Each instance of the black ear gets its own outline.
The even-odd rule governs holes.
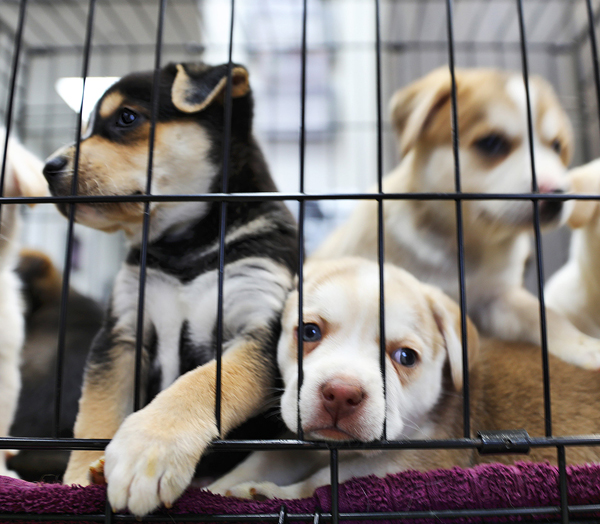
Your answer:
[[[227,83],[228,64],[212,67],[201,64],[176,64],[177,72],[171,89],[172,102],[178,110],[187,113],[195,113],[203,110],[216,99],[223,97]],[[233,98],[241,97],[247,94],[250,89],[247,70],[242,65],[232,64],[232,88],[231,93]]]

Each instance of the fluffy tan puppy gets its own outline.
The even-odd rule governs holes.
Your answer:
[[[530,247],[533,213],[532,202],[518,200],[468,200],[462,202],[466,281],[466,298],[468,313],[482,333],[508,340],[540,344],[539,301],[523,287],[523,274]],[[458,69],[456,73],[462,191],[474,193],[529,193],[532,186],[525,89],[521,74],[479,69]],[[402,161],[384,180],[385,193],[454,192],[455,180],[451,130],[451,90],[449,70],[439,69],[396,93],[391,102],[392,120],[398,134]],[[455,202],[432,200],[384,200],[384,235],[386,260],[405,268],[421,280],[438,286],[458,301],[458,253]],[[530,82],[535,160],[538,186],[541,193],[566,193],[570,188],[566,167],[571,156],[572,140],[569,122],[550,85],[540,77],[531,77]],[[357,206],[350,219],[330,236],[312,257],[320,259],[354,255],[377,259],[377,201],[362,201]],[[566,361],[586,368],[597,369],[600,365],[600,342],[582,334],[565,318],[549,309],[547,313],[549,351]],[[541,201],[539,205],[542,227],[556,227],[567,217],[572,203]]]
[[[456,303],[433,286],[421,283],[405,271],[392,265],[385,265],[386,398],[380,368],[379,319],[379,270],[377,264],[357,257],[308,263],[305,271],[303,321],[304,378],[297,403],[297,378],[298,294],[293,291],[285,306],[277,359],[286,386],[281,401],[282,417],[292,432],[297,430],[298,408],[305,437],[315,440],[368,442],[382,438],[385,417],[388,440],[461,438],[462,434],[462,356],[460,340],[460,311]],[[474,326],[468,322],[472,436],[480,430],[526,429],[532,436],[544,436],[543,382],[539,347],[486,339],[481,344]],[[327,452],[256,452],[242,464],[207,489],[215,492],[249,498],[273,497],[290,498],[311,496],[317,487],[331,483]],[[458,465],[464,467],[487,461],[544,460],[556,462],[555,448],[532,448],[530,455],[500,455],[480,456],[475,450],[448,450],[340,451],[339,481],[371,474],[382,476],[408,469],[425,470]],[[550,356],[554,435],[599,433],[600,421],[597,405],[600,400],[600,384],[597,373],[572,366]],[[570,463],[600,460],[600,447],[570,447],[566,455]]]

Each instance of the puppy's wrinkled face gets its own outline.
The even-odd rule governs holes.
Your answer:
[[[209,193],[218,173],[218,152],[221,129],[219,118],[222,108],[218,97],[225,85],[217,69],[201,64],[169,64],[160,72],[159,109],[156,121],[152,169],[152,194]],[[129,74],[109,88],[97,104],[81,139],[76,194],[89,196],[126,196],[146,194],[151,126],[153,72]],[[110,203],[79,204],[76,209],[77,221],[94,228],[109,231],[120,229],[131,231],[143,221],[143,203]],[[76,146],[71,144],[55,152],[47,161],[44,173],[54,195],[71,195]],[[154,223],[159,222],[161,229],[201,215],[207,204],[202,202],[170,203],[153,202],[150,207]],[[235,97],[247,94],[247,72],[239,66],[234,71],[245,75],[246,87],[233,92]],[[187,98],[193,95],[203,103],[190,103]],[[59,209],[66,214],[66,205],[59,203]]]
[[[295,291],[286,304],[282,322],[282,334],[278,348],[278,361],[285,384],[281,405],[283,419],[291,430],[297,431],[297,389],[298,385],[297,342],[299,336],[303,341],[303,381],[300,393],[300,419],[305,436],[312,439],[369,441],[381,438],[386,415],[388,439],[397,439],[411,436],[426,430],[428,414],[441,396],[443,374],[448,357],[446,338],[440,327],[445,322],[433,311],[426,287],[404,271],[394,266],[385,266],[386,397],[384,401],[382,373],[380,367],[379,321],[379,286],[378,265],[365,260],[349,258],[334,261],[312,262],[305,267],[303,321],[303,331],[298,334],[298,297]]]
[[[460,150],[461,189],[466,192],[489,193],[528,193],[532,191],[532,172],[527,119],[527,103],[525,87],[521,74],[478,69],[456,71],[457,98]],[[420,168],[419,176],[414,179],[415,191],[455,191],[455,180],[451,128],[451,92],[449,70],[439,69],[396,94],[392,102],[393,117],[400,137],[403,154],[414,148]],[[534,157],[537,182],[540,193],[567,193],[570,188],[565,172],[572,153],[572,133],[569,121],[552,88],[543,78],[530,77],[529,88],[532,116]],[[533,205],[527,201],[494,200],[464,202],[467,219],[473,224],[484,224],[497,228],[520,229],[531,226]],[[568,214],[562,202],[540,202],[540,216],[543,224],[558,224]]]

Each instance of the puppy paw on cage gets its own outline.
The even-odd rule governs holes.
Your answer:
[[[104,476],[108,485],[107,492],[109,502],[114,511],[127,509],[136,516],[146,515],[161,505],[170,507],[191,482],[197,462],[209,443],[216,434],[216,426],[203,428],[200,424],[190,424],[176,414],[170,417],[168,413],[156,409],[156,403],[131,415],[125,420],[106,449],[104,469]]]

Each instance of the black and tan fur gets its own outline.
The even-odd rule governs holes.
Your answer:
[[[115,509],[127,508],[141,516],[162,503],[171,504],[190,482],[196,464],[212,439],[218,436],[215,420],[215,367],[220,204],[207,202],[155,202],[151,203],[143,345],[143,409],[133,414],[133,372],[143,208],[141,203],[77,204],[76,221],[106,231],[124,230],[130,244],[130,252],[116,279],[104,325],[91,348],[75,430],[76,438],[114,438],[105,453],[109,500]],[[227,205],[223,309],[222,436],[263,410],[275,383],[275,346],[279,331],[279,316],[296,267],[296,227],[283,202],[232,202]],[[221,191],[227,65],[213,67],[202,64],[169,64],[160,71],[159,98],[153,161],[152,194],[195,194]],[[87,195],[133,195],[145,193],[151,116],[152,72],[129,74],[107,90],[98,103],[82,140],[76,193]],[[234,64],[231,73],[232,89],[231,152],[229,159],[228,190],[233,193],[273,191],[277,190],[251,131],[253,106],[246,68]],[[71,194],[75,145],[58,151],[46,164],[45,173],[54,195]],[[99,452],[79,451],[72,453],[64,482],[86,484],[89,464],[98,458]]]

